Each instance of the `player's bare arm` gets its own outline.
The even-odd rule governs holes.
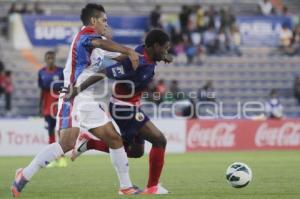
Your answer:
[[[132,49],[118,44],[112,41],[108,40],[97,39],[93,39],[92,41],[92,45],[97,48],[101,48],[101,49],[113,52],[118,52],[124,55],[127,55],[131,61],[134,69],[138,67],[139,59],[139,54]]]
[[[61,93],[65,93],[64,99],[69,100],[73,98],[79,94],[81,92],[86,89],[90,86],[98,82],[99,81],[103,80],[106,76],[105,72],[106,71],[102,70],[97,73],[98,74],[93,75],[86,79],[83,83],[76,87],[67,87],[69,88],[64,87],[61,92]]]

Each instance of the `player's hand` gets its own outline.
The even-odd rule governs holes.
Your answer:
[[[78,88],[76,87],[63,87],[61,91],[60,92],[60,93],[64,93],[65,95],[62,97],[67,101],[68,101],[74,98],[79,92],[78,93]]]
[[[173,60],[173,56],[171,54],[167,54],[164,56],[164,60],[162,60],[166,63],[171,63]]]
[[[128,56],[131,62],[132,62],[132,66],[134,70],[136,70],[139,64],[139,58],[140,54],[133,50],[131,50],[128,54]]]

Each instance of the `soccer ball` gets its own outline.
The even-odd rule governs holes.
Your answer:
[[[239,162],[235,162],[228,167],[226,171],[226,178],[228,182],[232,187],[237,188],[241,188],[246,186],[251,182],[252,178],[252,172],[249,166],[248,166],[244,163]]]

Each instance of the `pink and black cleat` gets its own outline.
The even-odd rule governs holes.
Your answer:
[[[118,195],[138,195],[142,193],[142,190],[137,187],[138,186],[135,186],[127,188],[123,189],[120,189],[118,193],[120,194]]]
[[[29,181],[24,177],[23,172],[23,168],[21,168],[17,170],[16,173],[14,181],[12,185],[11,190],[13,197],[19,197],[21,193],[22,190]]]

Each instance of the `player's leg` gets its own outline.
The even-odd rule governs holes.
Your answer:
[[[45,122],[47,123],[48,137],[48,143],[51,144],[55,142],[55,127],[56,121],[52,116],[48,115],[46,116],[45,117]]]
[[[152,147],[149,156],[149,175],[147,187],[145,191],[143,192],[146,194],[166,194],[169,192],[165,189],[160,185],[159,186],[159,181],[164,164],[165,150],[167,142],[166,138],[165,137],[159,129],[149,120],[139,129],[139,136],[148,141],[152,144]]]
[[[40,169],[45,167],[51,162],[62,156],[65,153],[71,150],[73,147],[76,141],[77,137],[79,133],[79,128],[70,128],[66,129],[62,129],[61,137],[59,143],[53,143],[49,145],[46,146],[43,150],[38,153],[28,166],[23,169],[18,169],[16,173],[15,179],[12,186],[12,193],[14,197],[19,197],[20,193],[25,186]]]
[[[59,143],[56,142],[46,146],[45,148],[38,153],[28,166],[23,169],[22,168],[17,170],[16,174],[11,190],[14,197],[18,197],[25,186],[38,171],[43,168],[51,162],[57,159],[67,152],[73,148],[79,133],[78,123],[76,122],[75,117],[71,114],[72,112],[72,104],[62,103],[61,101],[60,112],[62,114],[58,114],[59,128],[62,128],[61,133],[60,139]],[[70,118],[69,115],[72,115]]]
[[[76,144],[73,150],[72,149],[71,160],[73,161],[80,156],[80,155],[89,150],[95,150],[107,153],[109,153],[109,148],[107,144],[101,140],[92,138],[91,136],[86,133],[81,133],[77,140]]]
[[[93,135],[100,139],[104,142],[109,146],[109,152],[112,163],[114,166],[118,176],[120,184],[120,189],[119,194],[123,194],[128,195],[137,194],[141,191],[139,189],[135,188],[132,184],[129,174],[129,170],[128,159],[124,149],[123,142],[122,138],[121,137],[117,132],[113,126],[112,122],[109,122],[104,125],[103,126],[94,128],[89,130]]]
[[[131,143],[124,142],[125,152],[126,150],[127,156],[127,157],[132,158],[139,158],[143,156],[144,154],[144,140],[142,139],[138,136],[136,136]]]
[[[81,133],[81,134],[78,139],[76,145],[72,151],[71,160],[73,161],[83,153],[89,150],[95,150],[107,153],[109,153],[109,148],[107,144],[103,141],[98,139],[91,138],[87,133]],[[132,143],[123,142],[125,150],[126,153],[128,158],[139,158],[143,156],[144,152],[144,143],[145,142],[137,141],[141,139],[136,137]]]

